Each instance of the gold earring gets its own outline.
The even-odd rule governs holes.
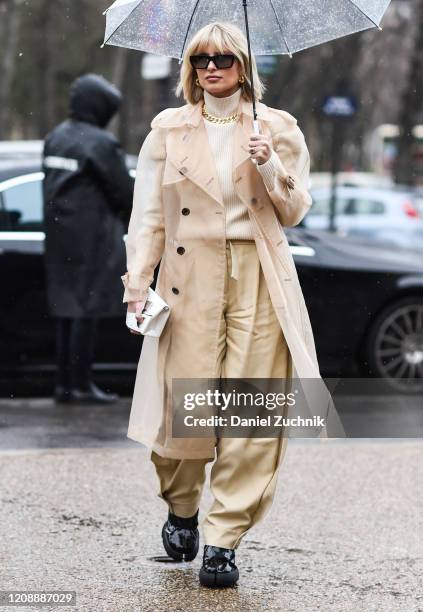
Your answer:
[[[196,78],[195,83],[197,86],[200,86],[200,83],[198,78]]]
[[[245,82],[245,78],[243,74],[238,80],[239,84],[240,82],[241,84]]]

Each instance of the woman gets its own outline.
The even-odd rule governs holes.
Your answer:
[[[211,470],[211,487],[215,499],[203,522],[204,550],[200,581],[205,586],[227,586],[235,584],[239,576],[234,553],[245,533],[267,513],[273,498],[279,466],[286,449],[287,438],[172,437],[172,379],[255,378],[291,380],[293,370],[302,376],[320,378],[311,326],[283,227],[297,225],[311,206],[311,198],[308,192],[309,154],[296,120],[287,112],[270,108],[259,102],[257,108],[261,134],[253,134],[251,94],[246,37],[236,26],[226,23],[212,23],[198,31],[187,46],[176,94],[183,92],[186,106],[166,109],[156,116],[139,155],[132,215],[127,240],[128,271],[122,278],[125,288],[124,301],[141,322],[141,311],[157,264],[162,260],[155,290],[170,304],[170,315],[160,339],[144,336],[127,436],[149,446],[160,484],[159,496],[167,502],[170,513],[161,533],[167,554],[176,559],[194,560],[199,546],[198,509],[205,476],[205,464],[216,458]],[[253,58],[253,77],[256,99],[261,100],[264,89]]]

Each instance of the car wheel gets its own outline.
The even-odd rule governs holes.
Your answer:
[[[419,392],[423,390],[423,297],[416,296],[403,298],[385,308],[376,318],[368,334],[365,351],[366,360],[373,376],[386,379],[390,386],[400,391],[411,392]]]

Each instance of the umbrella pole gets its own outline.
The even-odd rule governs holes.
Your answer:
[[[250,76],[250,80],[252,93],[253,115],[254,119],[254,126],[256,133],[259,133],[258,129],[256,108],[254,88],[253,77],[253,72],[251,58],[251,50],[250,41],[248,20],[247,7],[247,0],[243,0],[243,4],[245,20],[245,24],[247,40],[249,61]]]

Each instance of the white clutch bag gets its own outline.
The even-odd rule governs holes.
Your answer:
[[[127,327],[148,336],[159,337],[165,325],[170,313],[170,306],[152,289],[149,287],[147,297],[142,314],[144,318],[141,324],[139,324],[136,319],[136,314],[127,312],[126,319],[126,323]]]

